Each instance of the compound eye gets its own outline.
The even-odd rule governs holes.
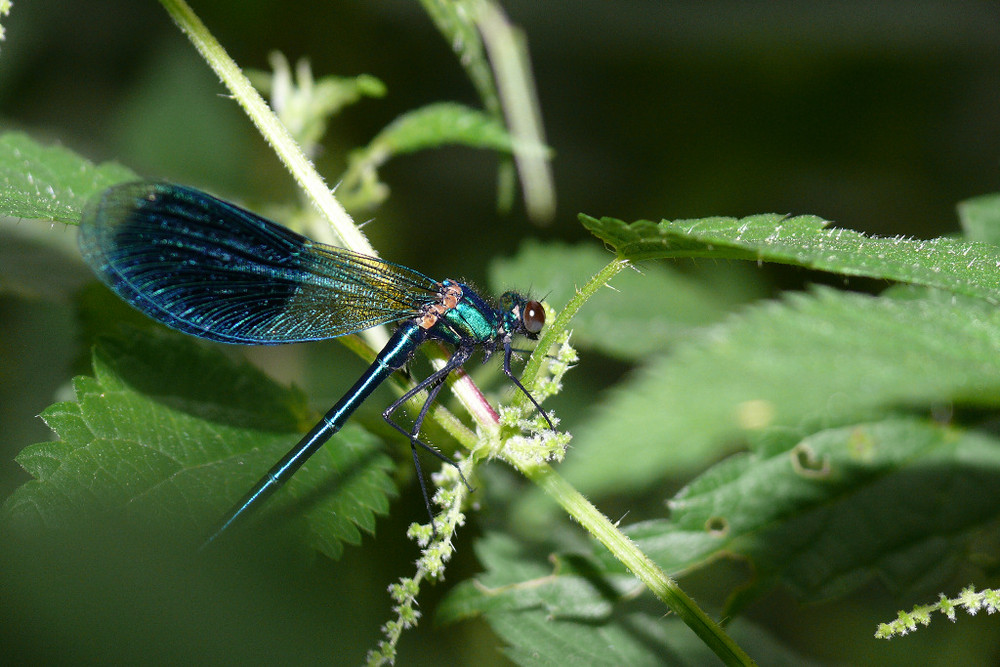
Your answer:
[[[523,308],[522,321],[525,329],[528,333],[535,334],[541,331],[545,323],[545,314],[544,309],[540,303],[536,301],[529,301],[524,304]]]

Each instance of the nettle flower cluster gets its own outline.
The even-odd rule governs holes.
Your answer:
[[[917,629],[918,624],[925,626],[929,625],[932,613],[938,611],[944,614],[952,621],[956,622],[956,608],[963,607],[970,616],[983,609],[989,614],[995,613],[1000,605],[1000,590],[994,589],[975,590],[972,585],[962,590],[957,598],[949,598],[942,593],[938,602],[930,605],[918,605],[909,612],[901,611],[896,619],[888,623],[880,624],[875,634],[875,638],[888,639],[898,635],[902,636]]]

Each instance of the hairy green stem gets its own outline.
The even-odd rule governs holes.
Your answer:
[[[677,584],[592,504],[548,465],[504,457],[504,459],[546,492],[571,516],[585,528],[646,585],[652,592],[684,621],[727,665],[753,665],[753,661]],[[546,351],[564,331],[581,306],[629,264],[629,260],[615,259],[590,279],[575,295],[547,329],[536,349],[542,352],[533,354],[522,376],[522,382],[530,387],[538,373]]]
[[[202,56],[219,77],[303,189],[328,221],[337,237],[336,244],[364,254],[376,256],[376,252],[337,200],[289,132],[221,45],[183,0],[159,0],[178,26],[188,37]]]
[[[557,501],[564,509],[599,541],[649,588],[651,592],[681,618],[726,665],[755,665],[754,661],[658,566],[593,505],[547,464],[526,465],[520,462],[510,463]]]
[[[585,285],[577,290],[575,295],[559,313],[555,320],[545,328],[533,354],[525,366],[521,379],[522,383],[526,386],[531,386],[534,382],[546,357],[547,351],[556,342],[558,338],[568,327],[569,323],[583,305],[599,290],[605,287],[609,281],[629,264],[628,260],[616,259],[607,265],[590,279]],[[520,405],[526,405],[527,399],[519,394],[514,401]]]

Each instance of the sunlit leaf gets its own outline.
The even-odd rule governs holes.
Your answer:
[[[1000,311],[985,302],[968,299],[923,299],[897,300],[822,289],[809,294],[790,294],[782,300],[755,305],[665,355],[658,356],[599,400],[590,421],[576,428],[573,453],[563,465],[562,472],[588,494],[660,483],[670,476],[704,466],[748,436],[770,426],[833,425],[873,418],[898,409],[928,410],[932,405],[954,403],[987,407],[1000,405]]]
[[[114,184],[135,179],[135,173],[116,163],[95,165],[68,149],[58,146],[44,146],[22,133],[12,132],[0,135],[0,215],[15,217],[42,219],[74,224],[78,223],[84,206],[92,195]]]
[[[105,340],[94,351],[94,377],[77,377],[74,382],[75,400],[54,404],[41,415],[59,439],[25,448],[16,460],[35,478],[15,491],[4,506],[4,521],[52,528],[101,519],[138,521],[147,526],[169,526],[189,532],[198,541],[232,504],[297,441],[311,419],[302,395],[275,385],[249,365],[233,363],[213,349],[176,335],[137,332],[128,342]],[[306,539],[334,558],[340,555],[343,542],[358,543],[361,530],[372,532],[376,513],[385,513],[393,487],[386,471],[390,464],[375,439],[355,427],[348,427],[315,455],[276,498],[267,511],[294,521],[304,514],[309,529]]]
[[[740,219],[723,217],[659,222],[640,221],[630,224],[611,218],[596,219],[581,215],[581,221],[595,235],[615,247],[620,256],[635,260],[672,257],[708,257],[784,263],[847,275],[891,280],[938,288],[1000,302],[1000,249],[993,245],[942,237],[928,241],[898,237],[870,237],[849,229],[826,227],[829,223],[815,216],[787,217],[775,214],[763,214]]]
[[[915,419],[890,419],[817,432],[784,451],[756,452],[729,458],[699,476],[669,502],[670,518],[633,525],[628,531],[644,551],[671,572],[704,565],[721,556],[746,559],[761,589],[779,579],[804,600],[815,601],[849,594],[876,577],[899,592],[939,584],[969,548],[971,534],[1000,518],[1000,440],[973,432],[952,429]]]

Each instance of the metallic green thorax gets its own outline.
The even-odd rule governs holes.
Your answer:
[[[495,341],[512,332],[508,329],[507,314],[497,310],[488,304],[468,286],[458,283],[463,292],[462,298],[455,307],[444,313],[434,331],[435,335],[441,337],[454,345],[459,345],[463,339],[478,344],[487,344]]]

